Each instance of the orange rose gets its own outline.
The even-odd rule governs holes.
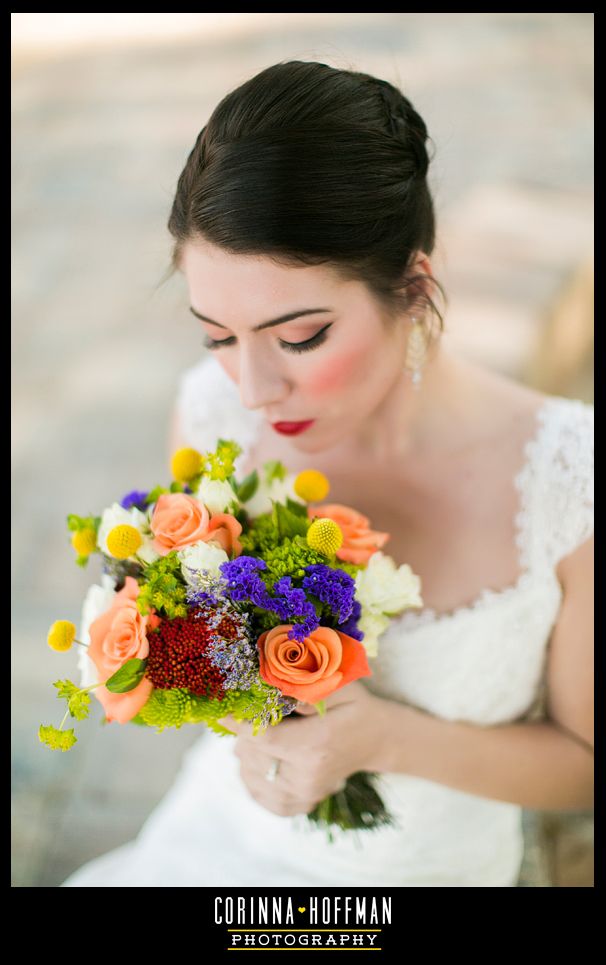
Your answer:
[[[345,633],[321,625],[301,642],[287,638],[292,625],[281,625],[264,632],[257,640],[260,660],[260,676],[268,683],[278,688],[282,693],[310,703],[316,703],[352,681],[364,676],[371,676],[365,649],[361,643]]]
[[[390,538],[391,534],[370,529],[369,519],[365,516],[352,508],[341,504],[334,503],[313,506],[307,508],[308,518],[326,517],[331,519],[338,524],[343,533],[343,542],[341,546],[336,552],[336,558],[359,565],[366,562],[377,550],[382,548]]]
[[[89,630],[90,640],[88,655],[96,666],[100,680],[105,681],[131,658],[145,659],[150,651],[146,633],[147,626],[154,628],[161,622],[154,613],[144,616],[139,613],[135,602],[139,593],[139,586],[133,577],[127,575],[124,587],[116,593],[112,604],[108,610],[91,623]],[[103,686],[92,691],[104,707],[108,721],[128,722],[136,715],[149,698],[153,688],[151,681],[145,676],[134,689],[123,694],[113,693]]]
[[[181,493],[161,494],[156,504],[149,524],[155,537],[151,545],[162,557],[174,550],[178,550],[200,541],[215,541],[228,553],[241,554],[241,545],[236,538],[242,532],[242,526],[235,517],[225,513],[217,513],[212,518],[203,503],[187,494]]]
[[[208,542],[216,541],[230,556],[240,556],[242,551],[242,546],[237,538],[242,531],[242,525],[233,515],[226,513],[217,513],[211,516],[207,534],[201,539]]]

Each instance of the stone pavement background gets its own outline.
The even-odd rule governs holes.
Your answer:
[[[258,70],[283,59],[321,60],[334,66],[364,70],[400,84],[425,119],[437,153],[429,172],[440,230],[433,268],[450,295],[446,336],[483,362],[544,390],[592,401],[593,17],[588,13],[439,14],[299,14],[296,24],[244,25],[226,37],[192,36],[139,46],[133,42],[42,58],[13,56],[13,620],[12,624],[13,886],[55,887],[84,862],[134,837],[173,781],[185,749],[199,736],[192,729],[158,735],[136,728],[100,727],[96,701],[89,721],[74,723],[79,742],[69,754],[53,753],[37,741],[39,723],[59,723],[63,713],[51,681],[75,675],[76,655],[57,656],[45,645],[48,626],[58,617],[78,621],[82,596],[100,574],[96,561],[83,571],[75,567],[64,524],[66,514],[96,512],[125,491],[167,479],[169,418],[179,376],[203,351],[180,278],[156,288],[168,263],[171,243],[166,224],[176,180],[200,128],[222,96]],[[592,814],[550,815],[551,841],[535,859],[537,833],[544,836],[546,824],[530,811],[525,817],[529,840],[524,885],[592,885]],[[539,865],[546,859],[551,879],[542,879]]]

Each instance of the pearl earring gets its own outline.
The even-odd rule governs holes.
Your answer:
[[[420,388],[422,380],[422,366],[427,350],[427,342],[424,333],[423,325],[417,317],[411,318],[412,328],[408,339],[405,366],[406,369],[411,372],[411,379],[414,389],[418,391]]]

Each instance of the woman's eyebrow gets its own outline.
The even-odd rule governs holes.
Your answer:
[[[299,317],[312,314],[325,313],[329,313],[335,310],[329,308],[313,308],[293,312],[277,318],[260,324],[251,330],[256,331],[281,324]],[[212,324],[222,328],[226,328],[226,326],[222,325],[203,315],[190,306],[190,310],[195,316],[201,320]]]

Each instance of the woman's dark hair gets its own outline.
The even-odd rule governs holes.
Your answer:
[[[443,319],[427,291],[427,282],[435,283],[447,302],[443,288],[434,278],[412,271],[418,250],[430,256],[435,244],[435,212],[426,179],[429,161],[425,145],[428,136],[425,123],[405,96],[392,84],[364,73],[335,68],[319,62],[287,61],[268,67],[222,98],[199,134],[179,179],[167,227],[175,240],[168,277],[179,269],[183,244],[201,238],[233,254],[265,256],[283,266],[328,265],[343,279],[364,282],[389,319],[416,306],[418,301],[428,304],[443,328]]]

